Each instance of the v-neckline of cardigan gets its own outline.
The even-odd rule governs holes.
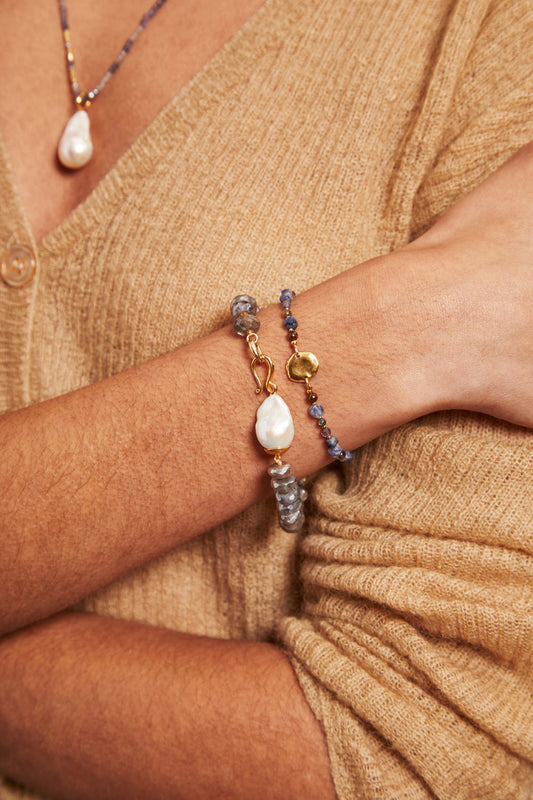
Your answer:
[[[128,190],[139,178],[140,173],[148,174],[160,158],[159,137],[152,135],[159,129],[163,130],[170,119],[175,119],[182,130],[193,128],[197,120],[211,107],[218,104],[227,92],[246,75],[256,59],[264,53],[271,50],[284,35],[294,20],[294,14],[301,15],[301,5],[290,0],[266,0],[257,10],[176,94],[152,120],[95,186],[73,209],[37,243],[26,218],[24,222],[29,240],[33,242],[36,251],[42,254],[52,251],[72,237],[77,238],[117,207]],[[23,215],[24,207],[12,175],[12,181]]]

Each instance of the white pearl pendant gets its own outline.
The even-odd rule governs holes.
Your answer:
[[[286,403],[276,392],[266,398],[258,409],[255,429],[258,440],[265,450],[269,452],[285,451],[290,445],[294,436],[294,425],[290,411]]]
[[[62,165],[70,169],[77,169],[86,165],[91,158],[93,153],[93,146],[90,134],[90,125],[88,113],[82,109],[75,112],[69,120],[61,137],[58,147],[58,158]]]

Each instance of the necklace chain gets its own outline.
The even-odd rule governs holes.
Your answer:
[[[60,11],[62,28],[65,47],[69,81],[74,99],[79,109],[86,109],[102,91],[129,52],[135,41],[145,28],[149,22],[167,0],[157,0],[144,15],[136,28],[126,41],[118,55],[96,86],[89,91],[82,91],[77,76],[66,7],[66,0],[58,0]]]

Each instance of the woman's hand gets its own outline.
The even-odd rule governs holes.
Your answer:
[[[437,404],[442,407],[462,408],[481,412],[524,426],[533,427],[533,143],[524,147],[499,169],[453,207],[426,233],[400,252],[417,255],[413,272],[413,295],[412,312],[421,327],[428,327],[427,356],[430,374],[434,374],[442,394]],[[416,269],[419,256],[424,261],[423,270]],[[418,302],[417,287],[424,302]]]

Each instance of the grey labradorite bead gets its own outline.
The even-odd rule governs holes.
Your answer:
[[[308,494],[299,484],[289,463],[272,464],[268,469],[277,502],[279,524],[286,532],[297,532],[302,528],[305,518],[303,504]]]
[[[256,301],[253,297],[246,295],[239,295],[232,300],[230,306],[232,317],[238,317],[240,314],[245,312],[254,315],[258,314],[259,308]]]
[[[296,487],[283,491],[276,491],[275,495],[278,502],[281,506],[285,506],[294,502],[299,499],[299,491],[297,487]]]
[[[234,329],[237,334],[243,337],[247,335],[248,332],[252,332],[257,333],[260,327],[260,322],[257,317],[247,313],[242,313],[234,320]]]
[[[269,466],[268,471],[269,475],[273,478],[279,478],[293,475],[292,469],[290,464],[283,461],[280,465],[276,464]]]

